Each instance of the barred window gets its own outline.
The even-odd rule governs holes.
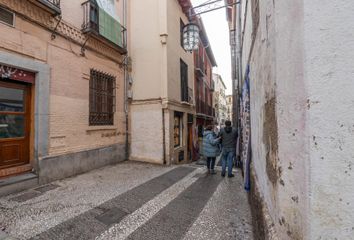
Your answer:
[[[179,112],[174,112],[174,147],[178,147],[181,146],[182,142],[183,132],[183,113]]]
[[[115,85],[116,79],[114,76],[92,69],[90,71],[90,86],[89,99],[90,97],[89,106],[89,126],[110,125],[114,125],[115,100]]]

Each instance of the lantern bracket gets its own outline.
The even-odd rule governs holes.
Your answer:
[[[216,10],[240,4],[240,1],[235,2],[231,3],[225,3],[225,1],[223,0],[216,0],[214,1],[213,1],[201,4],[195,7],[189,9],[189,19],[191,19],[196,16],[199,15]]]

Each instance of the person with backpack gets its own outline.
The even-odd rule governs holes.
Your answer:
[[[231,121],[227,120],[226,122],[225,120],[225,126],[222,130],[221,128],[220,134],[222,145],[222,157],[221,155],[222,163],[222,169],[221,176],[225,178],[226,170],[226,165],[228,169],[228,176],[229,178],[234,177],[234,174],[232,174],[233,160],[233,159],[235,155],[237,139],[238,135],[237,130],[232,127],[231,125]]]
[[[212,174],[216,174],[215,170],[214,169],[216,158],[220,153],[219,144],[220,140],[213,131],[213,126],[210,125],[206,127],[206,128],[203,135],[203,145],[202,143],[203,149],[203,154],[207,159],[207,165],[208,173]]]

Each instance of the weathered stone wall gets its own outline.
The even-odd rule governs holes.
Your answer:
[[[348,109],[353,109],[353,63],[354,51],[352,47],[354,30],[352,25],[354,5],[351,0],[334,3],[329,1],[274,1],[260,1],[257,9],[257,1],[242,1],[243,17],[243,72],[245,72],[246,64],[250,64],[252,147],[252,166],[254,175],[251,202],[260,208],[269,210],[269,218],[263,218],[260,231],[259,239],[273,237],[266,231],[268,226],[273,226],[279,239],[351,239],[353,234],[353,225],[354,217],[351,205],[354,198],[354,186],[351,172],[353,161],[353,115]]]
[[[310,150],[311,163],[308,168],[311,173],[311,181],[309,194],[311,207],[309,224],[311,228],[309,239],[353,239],[354,231],[354,176],[353,172],[354,156],[354,115],[354,96],[353,92],[354,86],[354,24],[354,1],[344,0],[334,2],[314,0],[312,1],[304,1],[304,16],[305,64],[306,68],[305,75],[308,90],[307,109],[307,119],[308,129],[307,140]]]
[[[308,200],[306,192],[308,182],[305,162],[308,158],[304,134],[306,133],[304,116],[305,110],[302,106],[306,100],[304,80],[300,74],[303,70],[302,63],[302,38],[302,20],[301,16],[302,8],[301,2],[255,1],[243,1],[242,5],[243,45],[242,58],[244,74],[248,63],[250,67],[252,153],[252,168],[256,177],[254,179],[254,188],[259,190],[252,192],[251,199],[257,200],[252,202],[264,204],[261,209],[269,211],[263,213],[269,217],[264,217],[264,236],[258,235],[260,240],[264,237],[273,238],[274,231],[270,233],[266,231],[271,225],[276,231],[279,239],[305,239],[307,227],[306,223]],[[296,25],[291,23],[296,19]]]

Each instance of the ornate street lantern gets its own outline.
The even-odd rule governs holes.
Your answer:
[[[183,29],[183,47],[186,51],[190,51],[196,50],[198,49],[199,41],[199,27],[197,24],[193,23],[188,23],[190,24],[185,25]]]

